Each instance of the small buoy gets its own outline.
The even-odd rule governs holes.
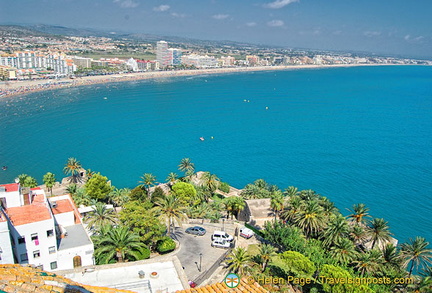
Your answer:
[[[105,100],[107,100],[107,97],[102,98]]]
[[[211,139],[214,139],[213,135],[212,137],[211,135]]]
[[[245,100],[244,98],[244,102],[247,102],[246,98]]]
[[[251,100],[247,100],[248,104],[250,101]]]
[[[266,107],[266,110],[270,109],[268,108],[270,107]]]

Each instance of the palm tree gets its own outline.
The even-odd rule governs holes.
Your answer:
[[[286,221],[290,222],[294,222],[295,219],[303,204],[303,202],[300,198],[299,196],[292,196],[289,198],[289,202],[287,208],[282,212],[281,217],[283,219]]]
[[[219,187],[220,183],[220,179],[214,174],[209,173],[211,172],[206,172],[202,175],[201,180],[202,178],[202,185],[205,189],[210,191],[212,193]]]
[[[147,195],[149,198],[150,196],[150,187],[155,184],[156,180],[156,178],[153,174],[149,173],[145,173],[146,174],[142,174],[144,175],[140,177],[142,180],[138,182],[141,183],[141,187],[143,187],[146,189]]]
[[[366,231],[367,235],[371,238],[372,242],[372,247],[370,248],[374,249],[376,244],[376,243],[380,243],[391,240],[390,239],[392,234],[389,230],[388,222],[381,218],[374,218],[369,224],[369,226]]]
[[[401,246],[401,255],[404,260],[404,266],[407,267],[409,263],[411,263],[409,271],[409,277],[410,277],[415,266],[417,268],[420,266],[425,267],[432,263],[432,249],[428,248],[429,242],[425,238],[417,236],[414,240],[410,239],[408,243],[403,243]]]
[[[89,179],[94,175],[97,173],[91,170],[92,169],[87,169],[86,171],[86,175],[87,179]]]
[[[315,234],[324,228],[326,224],[324,220],[323,209],[319,205],[317,201],[308,201],[305,205],[301,207],[301,210],[297,214],[294,220],[295,225],[303,230],[307,236],[311,236]]]
[[[114,224],[118,221],[112,209],[107,209],[104,203],[98,202],[97,202],[93,208],[93,210],[89,215],[86,220],[86,224],[87,223],[89,227],[93,227],[97,230],[98,230],[103,226],[109,224]]]
[[[54,174],[50,172],[47,172],[43,177],[43,181],[45,185],[48,189],[48,192],[49,190],[52,196],[52,187],[54,186],[56,179]]]
[[[359,271],[362,277],[366,274],[374,273],[374,272],[378,271],[382,263],[382,255],[380,251],[378,250],[371,250],[366,253],[363,253],[359,254],[359,258],[353,262],[357,271]]]
[[[279,215],[280,211],[282,211],[284,208],[284,198],[282,194],[283,193],[279,191],[274,193],[273,194],[270,201],[270,208],[274,211],[275,221]]]
[[[241,193],[241,196],[246,199],[255,199],[262,198],[261,193],[262,195],[262,190],[257,186],[253,184],[247,184]]]
[[[350,236],[354,243],[354,244],[359,245],[363,245],[365,240],[367,236],[365,229],[361,226],[359,226],[355,225],[354,227],[353,225],[351,232],[350,231]]]
[[[167,177],[166,180],[171,186],[173,185],[178,178],[178,175],[176,173],[172,172],[170,172]]]
[[[97,256],[102,264],[107,264],[115,257],[118,262],[124,262],[126,256],[130,256],[135,259],[139,259],[139,250],[145,247],[145,244],[141,242],[139,235],[134,233],[127,227],[123,226],[119,226],[107,232],[107,234],[99,239],[98,244],[99,244],[95,252],[96,258]]]
[[[181,200],[177,197],[173,195],[169,195],[163,198],[161,197],[157,198],[155,202],[155,206],[150,210],[162,220],[164,220],[167,225],[169,235],[171,232],[171,226],[176,222],[181,226],[183,220],[187,219],[186,213],[186,207],[182,205]]]
[[[399,268],[401,263],[402,258],[398,252],[397,248],[393,244],[389,243],[388,242],[382,251],[383,260],[386,265],[390,267],[392,267]]]
[[[259,251],[259,255],[261,259],[262,263],[262,272],[264,272],[268,264],[272,257],[276,255],[276,251],[274,247],[268,244],[264,244],[260,246]]]
[[[67,175],[71,175],[70,182],[77,183],[81,180],[80,175],[80,170],[82,167],[81,163],[75,158],[71,157],[72,158],[68,158],[67,163],[66,162],[64,169],[63,167],[63,172]]]
[[[339,215],[330,222],[327,228],[324,233],[323,238],[324,238],[323,243],[325,246],[329,247],[335,243],[348,236],[349,232],[349,226],[345,218],[341,215]]]
[[[23,186],[25,182],[25,179],[30,176],[27,174],[19,174],[17,178],[20,185]]]
[[[245,249],[241,247],[236,247],[230,254],[227,258],[226,262],[230,271],[236,273],[240,275],[243,275],[250,266],[252,263],[252,257]]]
[[[245,208],[246,204],[245,200],[243,198],[235,196],[230,196],[232,197],[228,197],[223,200],[223,203],[227,212],[227,214],[228,218],[231,213],[231,217],[233,218],[233,216],[237,216],[239,212],[243,210]]]
[[[348,239],[346,238],[338,238],[330,249],[330,255],[332,259],[334,259],[341,264],[345,266],[350,263],[352,262],[352,261],[357,255],[354,244]]]
[[[117,189],[119,188],[114,188],[112,192],[109,194],[109,198],[113,205],[117,207],[121,207],[127,202],[130,200],[129,195],[131,190],[127,188]]]
[[[288,197],[292,197],[298,194],[298,188],[297,188],[293,186],[289,186],[289,187],[285,189],[284,194],[284,195]]]
[[[350,218],[358,224],[356,225],[363,224],[365,220],[365,218],[370,217],[369,213],[368,215],[369,208],[366,207],[365,204],[361,203],[357,204],[354,204],[352,210],[348,210],[352,213],[347,217]]]
[[[190,158],[183,158],[178,166],[179,170],[186,173],[185,174],[187,177],[188,175],[188,174],[192,175],[195,170],[195,167],[193,163],[191,162]]]

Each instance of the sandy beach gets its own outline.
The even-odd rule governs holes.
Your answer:
[[[342,64],[340,65],[303,65],[281,66],[242,67],[228,68],[201,69],[191,70],[159,71],[154,71],[108,75],[81,77],[74,79],[66,78],[53,80],[49,79],[22,80],[12,81],[0,82],[0,98],[16,96],[33,92],[56,89],[68,87],[82,86],[95,84],[137,80],[183,76],[203,75],[210,74],[218,74],[240,72],[267,71],[272,70],[281,70],[312,69],[338,67],[371,66],[388,65],[386,64]]]

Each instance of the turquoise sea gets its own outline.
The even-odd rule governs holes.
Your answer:
[[[363,202],[369,207],[371,215],[387,219],[396,238],[403,242],[410,237],[423,236],[432,241],[432,93],[432,67],[410,66],[378,66],[369,67],[313,69],[213,75],[106,84],[43,92],[0,100],[0,166],[7,165],[8,171],[0,171],[0,183],[12,182],[18,174],[27,173],[42,181],[42,175],[49,171],[62,178],[62,169],[68,157],[77,157],[84,166],[108,176],[116,187],[134,187],[143,173],[153,173],[161,183],[169,172],[177,172],[177,165],[182,158],[190,157],[198,170],[208,170],[239,189],[261,177],[283,189],[291,185],[304,189],[311,189],[330,198],[344,214],[355,203]]]

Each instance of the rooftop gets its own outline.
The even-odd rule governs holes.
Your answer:
[[[54,215],[68,212],[72,212],[74,211],[74,207],[73,207],[71,202],[70,201],[66,199],[61,199],[63,200],[58,200],[54,202],[58,205],[54,208],[52,205],[52,211]]]
[[[17,183],[13,183],[9,184],[1,184],[0,187],[4,187],[6,192],[11,192],[18,191],[19,187],[19,184]]]
[[[60,272],[66,277],[80,283],[89,284],[93,286],[101,286],[114,288],[131,290],[137,292],[149,293],[162,292],[175,292],[184,288],[177,269],[181,269],[181,265],[175,256],[171,261],[167,259],[163,261],[146,260],[128,263],[120,263],[109,265],[97,266],[90,269],[71,270],[66,272]],[[140,279],[139,272],[144,272],[144,277]],[[157,273],[156,277],[151,277],[152,271]]]
[[[48,208],[45,204],[45,196],[42,194],[37,194],[34,198],[32,204],[19,207],[12,207],[5,210],[9,218],[13,224],[15,226],[27,224],[42,221],[51,219],[51,215]]]
[[[49,273],[29,266],[25,266],[10,264],[0,265],[0,276],[3,276],[0,280],[0,292],[19,292],[23,293],[32,292],[73,292],[80,293],[78,292],[86,293],[90,292],[97,293],[114,293],[127,292],[131,293],[132,291],[83,285],[66,278],[53,273]]]
[[[237,292],[241,293],[245,292],[252,293],[265,293],[269,292],[262,287],[256,282],[249,282],[245,279],[242,279],[239,285],[235,288],[228,288],[225,283],[217,283],[209,285],[202,287],[200,287],[178,291],[175,293],[232,293]]]
[[[92,243],[84,228],[82,224],[74,224],[76,225],[62,227],[67,231],[67,236],[58,240],[59,242],[58,250],[63,250],[81,246],[88,245],[92,245]]]

